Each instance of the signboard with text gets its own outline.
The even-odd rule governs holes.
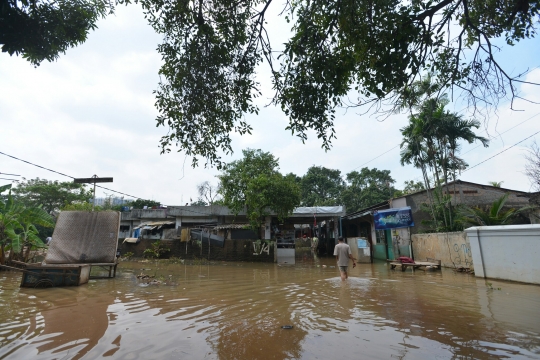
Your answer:
[[[399,228],[410,227],[414,226],[414,223],[410,206],[409,207],[397,208],[385,210],[377,211],[373,213],[375,228],[377,230],[382,230]]]

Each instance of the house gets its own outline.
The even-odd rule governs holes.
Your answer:
[[[532,208],[530,216],[531,224],[540,224],[540,192],[534,192],[536,193],[531,193],[531,195],[529,199],[529,204]]]
[[[340,232],[340,219],[345,213],[344,206],[302,207],[296,208],[288,218],[280,221],[274,213],[266,216],[260,229],[253,230],[250,226],[245,211],[235,214],[225,206],[214,205],[210,206],[172,206],[156,209],[139,209],[122,212],[119,236],[121,243],[127,242],[126,246],[120,246],[121,250],[132,252],[139,256],[142,250],[157,240],[165,241],[171,249],[171,256],[200,256],[207,253],[210,258],[210,245],[221,245],[222,250],[211,250],[215,259],[229,260],[253,261],[251,255],[260,254],[265,250],[265,255],[273,258],[275,249],[279,249],[281,243],[285,249],[301,247],[311,249],[313,237],[320,239],[317,243],[320,254],[332,254],[335,240]],[[137,244],[142,242],[141,246],[129,246]]]
[[[152,209],[138,209],[122,212],[119,238],[139,237],[153,239],[175,239],[180,237],[179,228],[210,228],[215,231],[234,230],[229,232],[232,238],[252,238],[273,239],[287,229],[291,232],[291,236],[295,238],[307,233],[311,238],[314,231],[313,227],[325,232],[323,236],[335,238],[339,231],[339,220],[345,213],[345,208],[341,206],[307,207],[296,208],[290,216],[283,221],[279,221],[274,213],[265,218],[264,226],[260,230],[259,234],[250,229],[245,211],[235,214],[228,207],[217,205],[211,206],[170,206],[166,208]],[[312,225],[307,227],[295,226],[293,225]]]
[[[424,228],[421,221],[430,219],[429,214],[421,210],[421,204],[429,202],[427,189],[413,193],[391,199],[344,216],[342,220],[345,238],[362,237],[366,238],[371,246],[371,252],[372,258],[381,260],[394,259],[402,255],[411,257],[411,235],[422,232]],[[529,205],[530,193],[526,192],[457,180],[442,188],[443,194],[451,196],[453,205],[464,204],[470,206],[485,206],[490,205],[496,200],[505,194],[509,194],[506,206],[518,208]],[[374,215],[382,211],[409,207],[414,223],[411,227],[401,227],[383,230],[376,230]],[[528,218],[523,220],[528,222]]]

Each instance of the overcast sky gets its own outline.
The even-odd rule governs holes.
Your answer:
[[[7,154],[74,177],[114,177],[114,183],[102,185],[136,197],[153,199],[167,205],[182,205],[197,198],[196,185],[207,180],[217,184],[217,169],[191,168],[191,159],[180,153],[160,155],[159,140],[168,130],[156,127],[153,90],[157,88],[160,57],[156,50],[161,39],[145,21],[141,10],[135,5],[117,8],[116,14],[98,22],[99,29],[91,33],[86,43],[70,50],[54,63],[44,63],[36,69],[22,58],[0,53],[0,152]],[[400,129],[407,124],[406,115],[397,115],[380,122],[373,116],[357,114],[354,110],[338,111],[335,124],[337,138],[331,151],[324,152],[314,135],[305,144],[285,130],[288,120],[278,108],[264,106],[272,95],[269,77],[261,75],[267,71],[263,70],[258,80],[262,83],[264,96],[260,99],[261,111],[258,116],[247,116],[254,129],[253,135],[233,137],[234,155],[223,159],[229,161],[239,158],[243,148],[257,148],[271,152],[280,159],[280,168],[283,173],[293,172],[301,177],[312,164],[340,170],[344,174],[364,166],[390,170],[398,188],[402,188],[405,180],[421,180],[421,172],[411,166],[402,167],[399,162]],[[540,143],[540,133],[514,147],[509,147],[540,130],[540,105],[519,101],[514,106],[524,111],[510,111],[508,103],[500,104],[497,116],[491,116],[488,127],[478,131],[483,136],[495,136],[489,148],[485,149],[477,144],[463,146],[462,155],[471,167],[506,149],[503,153],[462,174],[461,180],[486,184],[490,181],[504,181],[503,187],[530,192],[530,184],[524,173],[526,147],[535,139]],[[503,49],[503,61],[510,73],[515,74],[530,70],[526,80],[540,83],[540,41],[535,39],[517,47]],[[17,174],[28,179],[39,177],[52,180],[71,181],[71,179],[0,154],[0,178],[20,178],[4,174]],[[281,20],[271,20],[271,27],[278,32],[273,49],[280,50],[279,40],[285,38],[287,26]],[[540,86],[521,86],[522,96],[540,103]],[[455,104],[448,108],[464,114],[463,105]],[[98,190],[99,197],[113,192]],[[7,184],[9,180],[0,179],[0,185]]]

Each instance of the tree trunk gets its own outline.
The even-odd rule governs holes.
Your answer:
[[[31,252],[32,246],[32,244],[27,244],[26,249],[24,252],[22,257],[23,257],[22,261],[26,263],[26,261],[27,263]]]
[[[437,228],[438,226],[438,221],[435,214],[434,207],[434,202],[432,196],[430,192],[430,187],[429,178],[427,174],[427,170],[425,169],[425,165],[422,163],[421,167],[424,179],[425,187],[426,185],[426,191],[428,198],[429,204],[431,211],[433,219],[436,225]]]
[[[439,168],[437,165],[437,158],[436,153],[433,148],[432,165],[432,167],[436,180],[437,183],[435,188],[440,190],[440,194],[441,198],[438,201],[438,205],[440,206],[443,214],[443,218],[444,222],[446,228],[448,228],[448,224],[447,217],[444,205],[441,207],[442,197],[443,197],[442,190],[441,182],[439,174]]]
[[[4,244],[3,244],[1,245],[0,246],[0,265],[4,265],[5,263],[5,259]]]

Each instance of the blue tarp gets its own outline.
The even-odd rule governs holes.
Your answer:
[[[392,229],[397,228],[410,227],[414,226],[414,223],[410,206],[409,207],[397,208],[385,210],[377,211],[373,212],[375,227],[376,230],[381,230]]]

